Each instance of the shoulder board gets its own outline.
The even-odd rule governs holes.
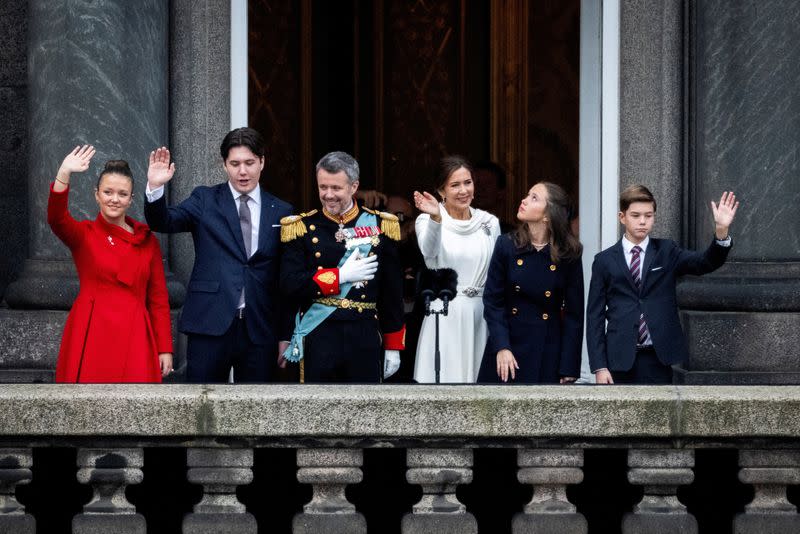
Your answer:
[[[293,240],[306,234],[307,232],[303,219],[306,217],[316,214],[317,210],[316,209],[309,212],[284,217],[280,220],[281,228],[281,241],[285,243]]]

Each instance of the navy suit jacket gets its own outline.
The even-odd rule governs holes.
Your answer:
[[[288,340],[286,311],[281,308],[278,287],[281,245],[280,238],[280,219],[293,213],[292,206],[261,189],[261,208],[258,247],[251,257],[247,259],[236,204],[227,182],[212,187],[202,186],[195,188],[189,198],[175,206],[167,206],[165,195],[153,203],[145,201],[144,213],[148,224],[155,231],[168,233],[191,232],[194,240],[195,261],[178,327],[180,331],[189,334],[222,335],[228,330],[236,313],[242,287],[245,287],[246,310],[245,318],[251,341],[257,344],[276,344],[279,337]]]
[[[637,289],[627,264],[621,241],[596,255],[593,264],[587,306],[587,345],[591,371],[607,367],[611,372],[631,370],[634,362],[640,314],[644,314],[657,357],[666,366],[688,359],[688,347],[679,321],[676,291],[677,277],[687,274],[700,275],[716,270],[725,262],[731,247],[723,247],[714,240],[703,253],[682,249],[674,241],[651,238],[644,258],[642,287]]]

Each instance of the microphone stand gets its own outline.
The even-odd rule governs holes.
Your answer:
[[[449,300],[453,296],[451,291],[445,289],[440,291],[439,297],[443,302],[443,306],[441,310],[431,310],[430,300],[433,295],[433,291],[429,290],[423,291],[423,295],[425,298],[425,315],[428,316],[432,314],[435,315],[435,346],[434,359],[435,383],[439,385],[440,381],[441,359],[439,337],[439,316],[443,315],[447,316]]]

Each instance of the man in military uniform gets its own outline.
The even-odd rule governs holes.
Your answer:
[[[396,372],[400,363],[399,351],[404,348],[404,338],[402,286],[403,276],[396,243],[400,237],[399,222],[395,215],[370,210],[358,205],[353,196],[359,187],[359,165],[353,157],[343,151],[326,154],[316,165],[316,175],[322,210],[282,218],[281,239],[286,244],[281,264],[280,287],[286,297],[299,303],[300,307],[292,340],[284,356],[290,362],[301,361],[301,382],[378,382]]]

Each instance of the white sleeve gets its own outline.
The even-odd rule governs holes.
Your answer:
[[[162,185],[151,191],[148,184],[146,187],[145,193],[147,201],[151,203],[157,201],[163,196],[165,187],[166,186]]]
[[[435,262],[441,251],[441,232],[442,224],[432,220],[428,214],[422,214],[416,219],[415,226],[419,248],[428,265]]]

